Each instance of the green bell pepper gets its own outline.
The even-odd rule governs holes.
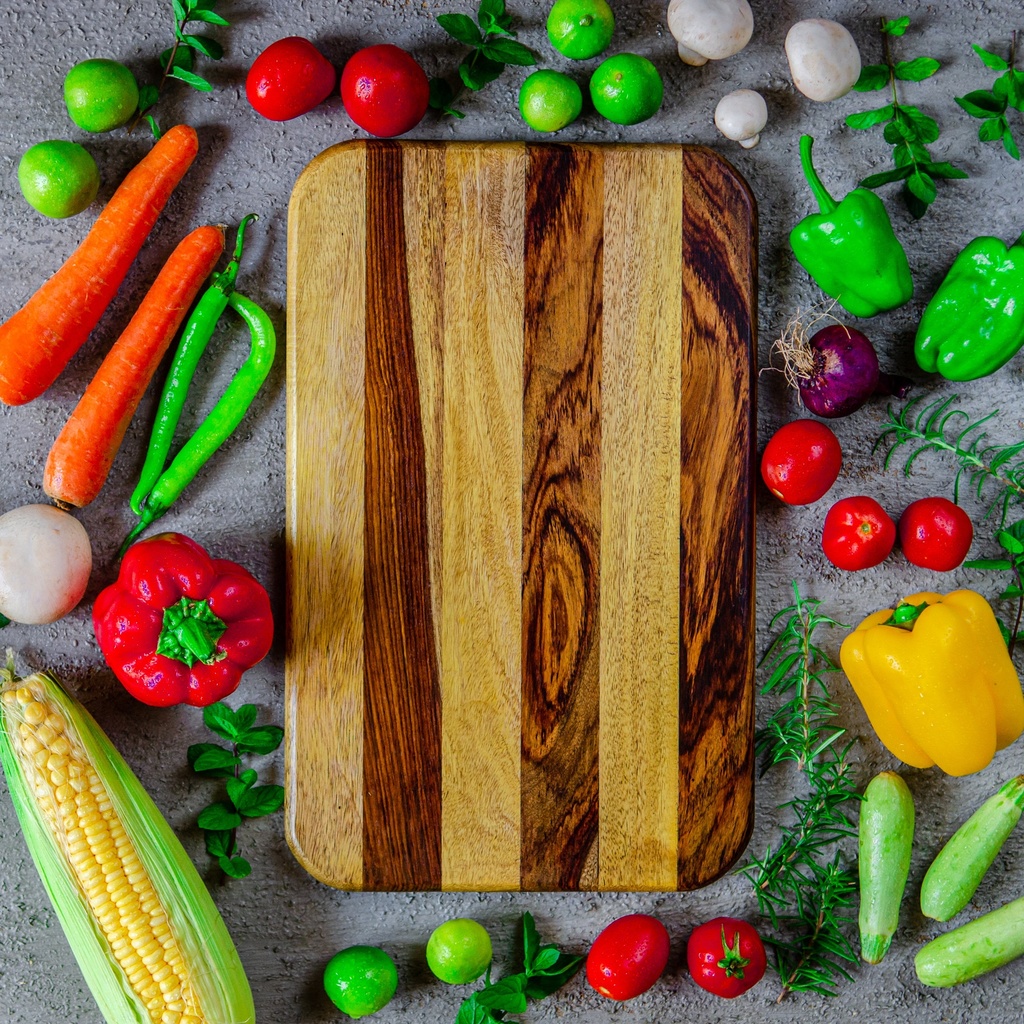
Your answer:
[[[973,380],[993,373],[1011,359],[1024,344],[1024,235],[1009,247],[997,237],[981,236],[969,243],[958,256],[922,315],[915,341],[915,354],[920,368],[956,381]]]
[[[858,187],[837,203],[823,185],[811,161],[812,137],[805,135],[800,140],[801,162],[806,179],[819,204],[821,213],[807,216],[794,227],[790,235],[790,245],[799,262],[824,292],[854,316],[867,317],[899,307],[912,298],[913,284],[905,251],[895,235],[887,212],[881,200],[870,190]]]

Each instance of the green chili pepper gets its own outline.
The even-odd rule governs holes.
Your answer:
[[[217,275],[198,303],[184,331],[173,360],[158,407],[158,413],[139,484],[131,496],[131,507],[140,518],[122,545],[122,552],[150,525],[165,513],[210,457],[238,426],[270,371],[276,353],[276,331],[267,313],[252,301],[233,290],[243,246],[244,229],[256,215],[248,215],[240,224],[232,261],[222,273]],[[221,316],[229,305],[249,327],[251,338],[250,354],[204,421],[165,469],[173,437],[185,403],[193,374]]]
[[[922,315],[915,341],[915,353],[919,366],[925,371],[938,373],[950,380],[968,381],[992,374],[1012,358],[1024,344],[1024,235],[1012,247],[995,237],[984,236],[973,239],[960,253]]]
[[[826,190],[811,162],[812,137],[805,135],[800,140],[801,162],[806,179],[820,206],[821,213],[806,217],[795,226],[790,235],[790,245],[797,259],[824,292],[854,316],[867,317],[901,306],[912,297],[913,283],[905,251],[895,235],[886,208],[873,191],[857,187],[838,204]]]

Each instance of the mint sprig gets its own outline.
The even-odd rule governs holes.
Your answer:
[[[475,21],[464,13],[448,13],[437,16],[437,21],[450,37],[472,48],[461,62],[458,69],[462,87],[478,92],[498,78],[508,65],[533,66],[538,62],[532,51],[516,40],[516,33],[512,29],[513,18],[506,11],[505,0],[480,0]],[[430,107],[448,115],[462,119],[466,114],[453,106],[461,90],[456,91],[447,79],[434,77],[430,82]]]
[[[190,22],[225,27],[231,24],[214,10],[218,0],[171,0],[174,20],[174,43],[160,54],[161,77],[156,85],[148,84],[140,89],[137,115],[132,125],[133,130],[140,119],[145,119],[155,138],[160,138],[161,130],[154,116],[148,113],[156,104],[168,80],[175,79],[199,91],[212,92],[212,85],[195,70],[197,54],[212,60],[220,60],[224,54],[222,45],[215,39],[205,35],[199,35],[186,30]]]
[[[256,770],[242,767],[242,754],[266,755],[277,749],[283,740],[283,729],[272,725],[256,726],[258,711],[254,704],[243,705],[234,711],[221,701],[203,708],[204,725],[214,734],[230,742],[230,747],[208,742],[191,745],[187,751],[188,764],[198,774],[213,778],[225,778],[226,799],[211,803],[199,814],[197,824],[203,830],[207,852],[217,861],[226,877],[239,879],[251,874],[251,864],[238,853],[237,830],[245,818],[258,818],[276,812],[283,805],[284,789],[277,785],[256,785],[258,777]]]
[[[553,944],[541,944],[534,920],[530,912],[525,912],[522,917],[524,970],[491,983],[489,970],[485,980],[484,988],[474,993],[461,1004],[454,1024],[495,1024],[499,1022],[511,1023],[506,1015],[524,1013],[530,1001],[539,1001],[554,993],[576,974],[583,962],[583,958],[562,952]]]
[[[920,82],[933,76],[940,68],[940,62],[931,56],[895,61],[891,54],[890,38],[903,36],[910,24],[909,16],[891,20],[882,19],[881,28],[885,63],[864,66],[854,89],[863,92],[891,89],[891,101],[882,107],[850,115],[845,120],[846,125],[856,130],[865,130],[884,123],[883,139],[893,147],[894,169],[868,176],[859,183],[863,187],[874,189],[896,181],[903,182],[902,194],[905,204],[914,218],[922,218],[937,195],[936,179],[960,179],[968,177],[966,172],[946,161],[935,161],[927,147],[938,140],[940,133],[938,123],[915,106],[901,103],[897,89],[897,81]]]
[[[971,116],[983,120],[978,132],[978,138],[984,142],[1001,141],[1004,149],[1013,159],[1020,160],[1020,152],[1007,117],[1007,111],[1011,108],[1024,112],[1024,71],[1015,69],[1016,43],[1016,31],[1012,35],[1008,60],[977,45],[972,47],[985,66],[992,70],[1003,72],[994,81],[990,89],[975,90],[961,97],[955,97],[955,102]]]

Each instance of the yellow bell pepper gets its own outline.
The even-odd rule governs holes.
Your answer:
[[[964,776],[988,766],[996,750],[1009,746],[1024,730],[1024,700],[1019,679],[988,600],[972,590],[959,590],[944,596],[932,591],[910,595],[895,610],[887,609],[869,616],[842,642],[840,662],[883,745],[906,764],[922,769],[936,765],[949,775]]]

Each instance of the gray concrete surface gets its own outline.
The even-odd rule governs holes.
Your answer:
[[[910,890],[893,950],[882,966],[860,969],[836,1000],[801,995],[777,1004],[774,978],[732,1003],[700,993],[685,974],[685,938],[693,924],[719,913],[755,916],[749,883],[734,875],[698,893],[675,895],[373,895],[330,891],[304,874],[287,849],[280,815],[245,825],[242,843],[255,868],[249,879],[224,885],[209,871],[212,889],[249,972],[260,1020],[269,1024],[322,1024],[339,1018],[320,990],[320,970],[337,948],[354,943],[381,944],[397,958],[400,990],[380,1021],[432,1024],[453,1020],[461,993],[431,980],[422,950],[430,930],[448,916],[474,915],[493,931],[498,969],[510,967],[519,913],[531,910],[544,935],[580,952],[606,922],[628,911],[654,911],[669,926],[674,946],[667,975],[649,994],[627,1005],[605,1002],[578,979],[557,997],[530,1009],[526,1020],[792,1022],[814,1016],[831,1021],[1019,1021],[1024,961],[954,991],[928,991],[915,982],[912,960],[922,941],[937,931],[915,911],[916,885],[943,836],[1020,765],[1020,742],[977,776],[957,781],[932,772],[904,771],[917,800],[919,827]],[[680,65],[665,26],[663,0],[619,0],[615,47],[649,54],[666,74],[666,102],[660,115],[636,129],[616,129],[588,112],[564,139],[682,141],[712,145],[744,172],[760,202],[760,365],[766,364],[771,340],[794,309],[815,301],[816,291],[787,251],[787,230],[812,207],[799,175],[796,147],[801,132],[814,134],[823,178],[838,196],[890,160],[878,130],[858,134],[842,126],[845,115],[881,102],[881,93],[816,105],[793,91],[782,47],[788,26],[802,16],[836,17],[851,28],[868,63],[881,57],[876,16],[906,13],[915,21],[898,51],[938,56],[945,66],[933,81],[904,87],[903,97],[938,118],[944,131],[933,152],[970,170],[969,181],[942,183],[932,211],[919,223],[907,216],[891,187],[882,192],[910,256],[918,289],[911,305],[866,324],[887,365],[914,374],[911,341],[918,315],[956,252],[979,232],[1014,239],[1024,225],[1024,169],[996,147],[978,142],[976,125],[952,101],[993,78],[969,50],[971,41],[1004,52],[1021,6],[1014,0],[875,5],[856,0],[755,1],[755,39],[742,55],[698,70]],[[281,35],[302,34],[314,39],[338,66],[360,45],[390,40],[415,51],[432,74],[455,66],[458,54],[432,20],[435,14],[471,6],[454,0],[303,0],[276,4],[222,0],[232,27],[210,31],[226,44],[226,60],[203,67],[216,89],[208,96],[172,86],[159,105],[164,125],[186,120],[200,131],[201,154],[93,337],[46,396],[25,407],[2,410],[1,510],[41,499],[44,455],[66,416],[163,259],[184,231],[203,222],[232,223],[253,209],[263,217],[250,236],[243,288],[269,309],[284,337],[286,208],[292,184],[309,159],[331,144],[358,136],[336,96],[302,119],[279,125],[258,119],[244,98],[244,72],[259,51]],[[170,0],[3,0],[0,36],[0,315],[11,314],[76,246],[99,207],[64,222],[47,221],[26,206],[15,182],[18,158],[30,144],[54,137],[83,141],[101,166],[103,200],[150,144],[142,133],[86,137],[67,120],[60,89],[67,68],[88,56],[117,57],[147,80],[170,37]],[[194,820],[214,788],[186,770],[185,747],[204,738],[199,714],[191,709],[152,710],[129,700],[104,665],[90,629],[90,601],[110,578],[113,552],[129,523],[127,500],[140,467],[154,401],[148,395],[100,499],[80,514],[95,546],[96,568],[85,604],[48,628],[11,626],[2,635],[25,667],[48,666],[63,677],[109,732],[205,872],[208,864]],[[283,622],[284,358],[246,421],[164,522],[191,535],[220,555],[243,561],[270,589]],[[26,852],[9,800],[0,796],[0,1020],[12,1024],[98,1024],[99,1019]],[[826,502],[804,509],[782,507],[761,490],[758,529],[758,643],[764,649],[771,613],[788,601],[791,579],[846,623],[914,589],[971,585],[994,597],[999,583],[967,569],[937,578],[895,555],[873,571],[845,575],[826,564],[817,544]],[[834,425],[845,450],[845,469],[831,496],[875,494],[895,517],[914,497],[951,493],[952,465],[937,454],[924,458],[911,478],[883,469],[871,447],[884,418],[883,402]],[[413,135],[435,139],[524,138],[514,100],[523,72],[514,71],[469,101],[461,124],[428,117]],[[771,113],[761,146],[749,153],[720,138],[711,123],[716,99],[737,86],[763,90]],[[991,434],[1005,443],[1020,438],[1022,359],[990,378],[962,388],[963,406],[978,414],[1001,408]],[[971,912],[989,909],[1024,893],[1024,835],[1015,835],[977,895]],[[208,409],[242,357],[238,333],[223,330],[202,370],[187,426]],[[264,721],[282,721],[283,639],[279,632],[271,657],[249,674],[235,698],[258,702]],[[753,852],[771,841],[795,779],[778,769],[759,782]],[[844,725],[862,739],[857,752],[864,777],[894,763],[872,736],[844,680],[836,678]],[[778,375],[763,374],[759,394],[760,441],[801,409]],[[547,66],[564,66],[543,39],[547,0],[513,0],[525,42],[535,46]],[[974,555],[990,554],[993,525],[979,520]],[[279,753],[258,765],[269,781],[283,774]],[[953,393],[917,375],[919,392]],[[1024,117],[1013,115],[1023,145]]]

